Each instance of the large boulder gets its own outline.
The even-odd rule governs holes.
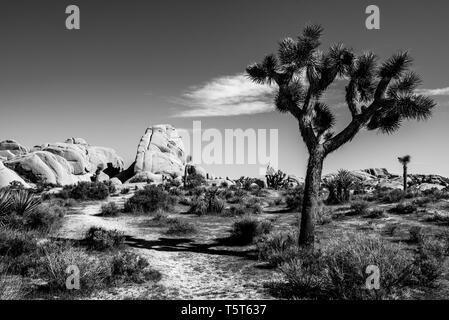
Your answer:
[[[9,159],[13,158],[15,156],[19,155],[23,155],[29,152],[29,150],[25,147],[20,144],[17,141],[13,140],[5,140],[0,142],[0,156]]]
[[[362,181],[368,181],[376,179],[376,176],[373,175],[363,170],[355,170],[350,173],[355,177]]]
[[[25,155],[17,157],[4,163],[5,165],[16,172],[21,176],[32,182],[37,183],[39,182],[53,184],[66,185],[73,184],[77,182],[73,174],[73,169],[65,159],[59,156],[46,151],[36,151]]]
[[[371,169],[367,169],[361,170],[373,176],[380,178],[387,178],[391,176],[387,169],[383,168],[369,168]]]
[[[0,188],[6,187],[10,185],[11,182],[17,182],[21,183],[24,187],[29,187],[29,186],[17,173],[10,169],[4,166],[4,165],[0,160]]]
[[[90,146],[84,139],[78,138],[70,138],[64,143],[57,143],[41,145],[40,150],[49,152],[62,157],[67,160],[70,165],[73,169],[73,174],[78,175],[82,175],[90,173],[95,173],[99,168],[103,170],[107,169],[112,170],[116,170],[115,175],[124,169],[124,162],[122,158],[118,156],[114,149],[104,147]]]
[[[139,143],[134,168],[134,173],[137,174],[141,172],[149,172],[157,175],[162,174],[176,176],[182,176],[184,172],[185,160],[186,160],[183,142],[176,129],[170,125],[154,125],[146,130]]]

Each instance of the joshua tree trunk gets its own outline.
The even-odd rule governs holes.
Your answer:
[[[324,158],[324,152],[321,148],[315,150],[310,154],[308,162],[304,193],[301,214],[300,224],[299,245],[302,247],[313,247],[314,243],[314,221],[318,208],[319,194],[321,181],[321,177]]]
[[[407,165],[403,165],[403,188],[405,194],[407,191]]]

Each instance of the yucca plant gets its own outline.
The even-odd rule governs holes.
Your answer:
[[[430,118],[435,102],[426,96],[416,94],[415,90],[421,81],[417,74],[409,71],[412,60],[407,52],[399,52],[381,64],[378,64],[376,55],[370,52],[357,55],[350,49],[341,44],[333,45],[326,51],[319,50],[323,28],[318,25],[308,25],[296,39],[286,38],[280,42],[277,56],[272,54],[265,57],[262,62],[249,65],[246,69],[249,78],[259,84],[274,84],[278,88],[274,103],[278,111],[291,114],[298,122],[301,135],[309,154],[300,224],[299,245],[304,246],[314,245],[314,218],[318,209],[320,185],[324,159],[331,153],[353,139],[360,130],[365,127],[369,130],[378,130],[383,133],[392,133],[399,129],[403,120],[425,120]],[[332,131],[336,120],[331,108],[320,100],[326,91],[336,80],[346,81],[345,94],[346,104],[352,118],[349,124],[337,134]]]
[[[27,190],[21,189],[23,190],[16,190],[11,192],[12,204],[11,208],[16,214],[21,215],[27,215],[34,211],[41,203],[41,199],[31,192]]]
[[[5,189],[1,189],[3,190],[0,190],[0,216],[7,215],[5,214],[9,213],[12,205],[12,199],[10,191]]]
[[[328,188],[329,194],[328,198],[326,202],[329,204],[339,204],[344,203],[348,201],[350,197],[350,188],[354,185],[355,179],[351,172],[348,171],[348,170],[340,169],[337,174],[333,176],[324,183],[324,186]]]

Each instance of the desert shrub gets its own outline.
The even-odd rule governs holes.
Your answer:
[[[191,207],[189,211],[189,213],[194,214],[200,216],[206,215],[208,212],[208,203],[204,197],[197,197],[193,199],[191,203]]]
[[[59,224],[66,212],[65,208],[55,204],[47,203],[43,203],[38,205],[31,210],[26,210],[24,214],[19,214],[14,211],[0,217],[0,223],[4,226],[9,226],[7,227],[23,230],[39,230],[44,232],[48,232]]]
[[[251,186],[252,184],[256,184],[261,189],[265,187],[265,182],[262,180],[258,178],[253,178],[245,177],[241,176],[237,181],[237,183],[241,185],[243,189],[249,191],[251,190]]]
[[[189,174],[186,179],[186,188],[188,188],[190,189],[198,187],[203,186],[206,184],[206,180],[202,175],[195,173],[191,174]]]
[[[353,185],[355,181],[355,178],[352,173],[346,170],[340,169],[337,174],[333,176],[324,183],[324,186],[328,189],[329,193],[328,197],[326,201],[329,204],[338,204],[345,203],[349,201],[350,195],[350,189]]]
[[[413,274],[412,270],[413,256],[398,245],[392,244],[376,237],[357,236],[344,239],[334,240],[321,250],[309,251],[302,250],[296,258],[282,265],[280,269],[286,282],[274,284],[272,288],[274,293],[289,298],[332,299],[347,299],[351,300],[368,299],[380,299],[389,298],[400,293],[403,286],[408,283]],[[377,266],[381,270],[380,285],[380,290],[367,290],[365,285],[367,276],[366,268],[371,265]]]
[[[169,223],[166,222],[169,221],[168,215],[164,210],[160,209],[158,209],[150,221],[146,222],[147,225],[151,227],[160,227],[165,226]]]
[[[223,181],[222,183],[221,181],[220,187],[223,188],[228,188],[229,187],[229,183],[225,181]]]
[[[266,175],[266,179],[268,188],[278,189],[286,187],[288,183],[287,175],[283,172],[281,170],[275,171],[273,167],[269,166],[267,168]]]
[[[260,202],[260,200],[256,198],[252,197],[247,197],[242,199],[241,204],[245,209],[245,213],[246,212],[249,214],[259,214],[263,213],[263,209],[259,202]]]
[[[166,191],[160,187],[153,185],[148,185],[142,190],[137,191],[132,197],[128,199],[125,203],[124,211],[134,213],[150,213],[156,211],[157,209],[170,210],[173,206],[175,202],[175,198]]]
[[[223,199],[227,200],[233,198],[235,193],[234,191],[229,189],[230,188],[226,188],[219,191],[217,195],[222,199]]]
[[[422,193],[423,195],[431,199],[431,201],[435,202],[444,199],[449,199],[449,193],[447,190],[443,189],[444,190],[438,190],[437,188],[433,188],[428,190],[422,191]]]
[[[449,225],[449,214],[446,213],[434,212],[433,213],[425,218],[425,221],[428,222],[432,222],[441,224],[445,225]]]
[[[302,203],[304,191],[304,187],[302,185],[298,185],[293,188],[289,188],[284,194],[285,194],[285,200],[286,206],[292,210],[299,211],[301,210]]]
[[[369,210],[365,217],[367,218],[376,219],[382,218],[386,215],[385,214],[384,210],[380,209],[371,209],[373,210]]]
[[[190,211],[188,212],[201,216],[207,214],[222,214],[224,210],[225,206],[225,202],[219,197],[218,189],[209,189],[205,194],[200,196],[193,199]]]
[[[166,234],[171,235],[183,235],[195,233],[197,231],[195,226],[191,223],[186,221],[187,220],[177,218],[167,219],[168,228],[166,232]]]
[[[418,283],[427,286],[432,286],[439,277],[443,271],[445,256],[447,253],[447,242],[431,237],[425,236],[421,236],[419,240],[419,245],[417,250],[417,254],[414,265],[414,274]]]
[[[34,274],[41,251],[38,244],[40,233],[33,231],[22,230],[0,227],[0,269],[2,269],[2,265],[7,266],[8,271],[10,274],[19,275],[26,277],[28,277]]]
[[[398,228],[398,225],[396,224],[390,224],[385,226],[384,231],[387,236],[394,236],[395,233]]]
[[[297,233],[293,232],[274,232],[260,237],[257,242],[257,246],[259,254],[259,259],[267,262],[274,266],[278,266],[295,258],[298,254],[298,247],[297,245],[298,237]]]
[[[207,188],[204,186],[197,186],[187,191],[187,195],[194,196],[198,197],[203,195],[207,193]]]
[[[121,210],[114,201],[109,203],[105,204],[102,205],[100,215],[103,216],[116,216],[120,215],[121,211]]]
[[[252,243],[256,238],[262,235],[267,234],[272,230],[273,226],[271,222],[266,220],[261,221],[250,216],[245,216],[235,221],[232,227],[231,235],[231,239],[236,243],[244,245]]]
[[[368,213],[368,209],[369,205],[367,201],[366,201],[360,200],[362,201],[356,201],[352,203],[351,202],[350,211],[348,214],[349,215],[365,215]]]
[[[260,197],[265,197],[269,195],[269,192],[265,189],[260,188],[256,188],[250,191],[253,196]]]
[[[221,214],[224,211],[225,203],[223,200],[217,197],[212,197],[209,202],[208,209],[209,212],[217,214]]]
[[[121,190],[121,194],[124,195],[129,194],[130,190],[130,188],[124,188]]]
[[[74,294],[84,294],[102,287],[107,282],[110,277],[110,269],[109,264],[94,256],[88,254],[80,248],[71,247],[66,245],[60,246],[52,246],[51,249],[45,251],[45,255],[40,259],[39,268],[39,276],[48,282],[48,289],[52,292],[67,292],[66,283],[68,275],[67,270],[74,273],[74,270],[68,268],[75,265],[79,270],[80,289],[71,291]]]
[[[22,300],[26,294],[26,290],[21,277],[19,276],[11,275],[4,271],[0,271],[0,301],[15,300]]]
[[[416,204],[411,203],[407,203],[401,202],[394,207],[389,210],[389,212],[397,214],[410,214],[416,212],[417,210],[418,209]]]
[[[322,225],[330,223],[332,220],[333,213],[332,209],[321,206],[318,211],[317,209],[316,222],[317,224]]]
[[[182,196],[183,194],[182,190],[178,187],[172,187],[168,189],[169,194],[173,196],[178,197]]]
[[[383,189],[379,188],[375,190],[373,195],[372,196],[372,200],[376,201],[376,200],[383,203],[394,203],[402,201],[404,198],[404,193],[402,190],[394,189],[393,190],[389,189]]]
[[[193,205],[192,204],[192,203],[189,198],[188,198],[184,196],[183,196],[179,198],[178,203],[182,205],[189,206]]]
[[[247,211],[246,207],[240,204],[236,205],[234,205],[229,208],[229,214],[233,216],[241,216],[246,214],[247,212]]]
[[[418,226],[412,226],[409,231],[410,237],[410,241],[415,243],[419,243],[423,241],[424,234],[423,236],[423,234],[422,227]]]
[[[0,230],[0,257],[10,257],[14,258],[18,257],[22,255],[28,255],[36,251],[38,247],[37,244],[37,237],[36,233],[2,227]]]
[[[166,188],[170,189],[171,188],[181,188],[182,184],[182,182],[178,179],[169,178],[165,183]]]
[[[48,232],[52,229],[59,225],[62,219],[65,215],[67,211],[65,208],[54,204],[43,203],[34,210],[28,214],[22,217],[23,221],[23,226],[28,229],[42,230]]]
[[[52,198],[45,202],[52,206],[57,206],[65,208],[71,208],[78,205],[78,202],[74,199],[69,198],[67,199],[56,198]]]
[[[422,197],[417,199],[416,199],[412,201],[412,205],[413,204],[419,207],[425,207],[426,205],[432,201],[431,198],[426,197]]]
[[[243,189],[237,189],[236,191],[235,189],[234,196],[238,198],[242,198],[246,196],[247,194],[247,192]]]
[[[76,185],[65,186],[59,195],[60,197],[65,198],[72,198],[76,200],[84,201],[91,200],[103,200],[107,198],[110,193],[110,189],[114,185],[110,184],[108,185],[102,182],[81,182]]]
[[[157,271],[148,268],[149,264],[146,259],[132,252],[120,252],[113,256],[111,260],[111,276],[116,280],[125,281],[129,282],[130,281],[137,283],[142,283],[148,280],[158,281],[161,277],[161,274]]]
[[[85,237],[84,242],[89,249],[100,251],[115,249],[123,245],[125,238],[124,234],[116,230],[106,230],[102,228],[98,227],[91,227],[87,232]]]

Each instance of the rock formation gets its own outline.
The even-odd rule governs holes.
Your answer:
[[[403,190],[403,177],[389,173],[386,169],[380,168],[372,168],[370,169],[356,170],[351,172],[367,190],[375,187],[389,189],[394,189]],[[442,189],[449,186],[449,179],[438,175],[408,174],[407,179],[407,184],[413,189],[422,191],[434,188],[441,190]]]
[[[29,185],[16,173],[12,170],[8,168],[5,167],[1,161],[0,162],[0,188],[6,187],[10,185],[10,183],[16,181],[16,182],[20,182],[24,187],[29,187]]]
[[[77,183],[81,181],[90,181],[92,176],[99,175],[99,180],[104,180],[117,174],[124,169],[124,162],[116,153],[113,149],[103,147],[91,146],[83,139],[77,138],[72,138],[63,143],[58,143],[46,144],[34,147],[30,152],[16,142],[7,141],[0,144],[6,151],[16,151],[15,157],[10,157],[4,163],[5,166],[27,181],[34,183],[47,183],[61,185],[67,185]]]
[[[176,177],[180,177],[184,174],[184,170],[186,159],[183,142],[176,129],[170,125],[154,125],[146,130],[138,146],[136,158],[134,165],[134,175],[140,175],[144,172],[162,176],[163,175],[168,175]],[[148,174],[146,176],[155,178],[156,177]]]

